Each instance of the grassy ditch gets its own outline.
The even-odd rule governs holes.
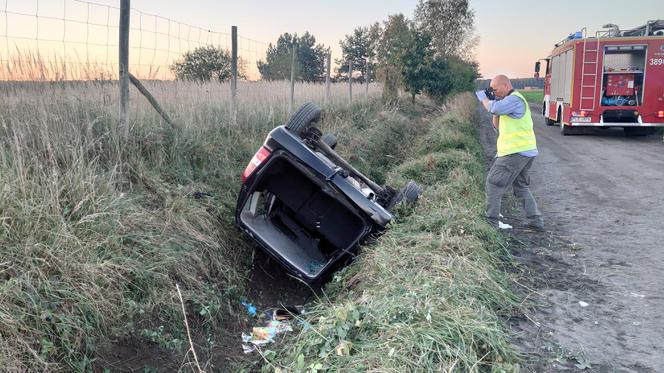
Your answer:
[[[238,125],[228,124],[228,85],[179,82],[147,82],[148,87],[174,119],[176,127],[167,126],[136,92],[132,91],[131,139],[121,147],[117,138],[117,85],[103,82],[38,83],[2,83],[0,115],[0,364],[6,371],[86,371],[103,368],[123,345],[129,358],[138,354],[167,356],[166,361],[149,361],[132,369],[177,370],[189,347],[183,327],[182,314],[175,286],[179,283],[203,364],[225,353],[226,326],[232,321],[244,291],[251,249],[233,225],[233,212],[242,171],[270,129],[286,120],[288,83],[240,83]],[[354,108],[347,108],[346,87],[338,86],[332,88],[330,127],[341,129],[371,116],[382,108],[376,101],[357,98]],[[296,87],[298,103],[310,98],[322,102],[324,86],[300,84]],[[232,346],[238,348],[235,333]],[[205,365],[213,371],[221,367]]]
[[[499,318],[515,310],[518,302],[509,285],[509,275],[499,268],[505,259],[499,235],[482,220],[484,162],[476,131],[476,106],[472,97],[466,93],[449,101],[442,113],[419,123],[401,122],[408,128],[391,131],[404,136],[389,136],[373,150],[391,149],[398,159],[385,165],[384,155],[370,157],[368,150],[360,160],[361,166],[371,173],[373,167],[391,183],[399,185],[411,178],[427,187],[420,202],[415,207],[403,207],[398,221],[374,244],[365,247],[354,263],[336,275],[321,298],[316,301],[298,329],[271,350],[264,350],[256,363],[265,371],[370,371],[393,372],[424,371],[510,371],[518,368],[519,356],[508,343],[506,329]]]

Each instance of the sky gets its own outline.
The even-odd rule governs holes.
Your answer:
[[[531,77],[536,59],[547,57],[554,44],[572,33],[586,26],[591,36],[606,23],[614,23],[625,29],[643,25],[647,19],[664,18],[664,7],[659,0],[605,0],[601,2],[558,0],[553,7],[544,3],[524,0],[470,0],[471,7],[475,12],[475,28],[480,41],[475,53],[482,76],[491,77],[497,74],[505,74],[511,77]],[[297,0],[266,1],[252,0],[231,1],[209,0],[168,1],[160,0],[131,0],[132,8],[202,28],[221,32],[219,39],[225,38],[232,25],[237,25],[240,36],[253,40],[241,39],[241,47],[256,58],[262,57],[267,42],[274,42],[283,32],[312,33],[319,43],[332,47],[333,58],[340,58],[339,41],[357,27],[385,20],[389,14],[402,13],[412,19],[418,0],[341,0],[331,1]],[[10,34],[22,35],[27,39],[32,38],[37,24],[40,31],[39,38],[51,37],[55,39],[78,37],[103,44],[109,33],[103,26],[96,31],[78,24],[66,24],[67,31],[48,31],[50,26],[55,30],[62,24],[42,16],[37,22],[34,18],[3,14],[2,8],[19,13],[60,16],[64,4],[68,17],[87,18],[86,6],[74,0],[0,0],[0,41],[6,27]],[[153,27],[162,30],[169,26],[165,23],[158,24],[149,17],[138,17],[132,13],[132,26]],[[93,6],[92,21],[102,24],[117,17],[116,13],[108,12]],[[143,64],[162,59],[157,53],[143,52],[131,54]],[[96,3],[119,6],[119,0],[92,0]],[[96,54],[116,53],[115,48],[102,48]],[[144,36],[143,45],[150,45],[152,37]],[[138,44],[137,33],[133,33],[132,45]],[[85,54],[83,50],[73,50],[76,55]],[[115,37],[116,29],[111,29],[111,38]],[[155,37],[155,44],[165,44],[167,40],[157,42]],[[4,50],[0,46],[0,60]],[[46,43],[41,43],[40,48],[45,48]]]

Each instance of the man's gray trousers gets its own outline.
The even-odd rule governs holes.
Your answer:
[[[535,200],[529,189],[530,182],[529,171],[535,157],[528,157],[518,154],[511,154],[506,156],[496,158],[487,176],[486,185],[486,198],[487,202],[486,217],[491,221],[498,221],[500,213],[501,203],[501,199],[511,184],[515,197],[518,199],[525,211],[529,224],[539,226],[543,226],[543,220]]]

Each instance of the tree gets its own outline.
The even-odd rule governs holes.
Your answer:
[[[467,62],[456,56],[435,56],[431,62],[430,77],[427,81],[424,92],[434,99],[441,100],[450,94],[457,92],[474,90],[478,66],[475,62]]]
[[[422,93],[430,84],[430,80],[435,79],[433,68],[433,62],[434,52],[431,46],[432,37],[427,33],[413,28],[411,39],[412,41],[402,56],[402,74],[406,91],[410,92],[414,103],[416,95]]]
[[[473,51],[477,43],[477,38],[474,34],[474,11],[469,8],[469,0],[420,0],[415,12],[415,21],[419,28],[429,33],[432,37],[433,46],[438,54],[458,56],[466,60],[471,60],[473,55]]]
[[[229,52],[220,48],[211,45],[207,46],[198,47],[191,51],[185,53],[180,61],[175,62],[170,68],[175,74],[177,79],[184,80],[207,81],[215,80],[221,82],[231,79],[231,57]],[[246,61],[238,58],[238,77],[242,78],[246,78]]]
[[[410,21],[401,14],[388,16],[388,20],[384,22],[380,39],[377,50],[377,58],[379,66],[379,75],[384,84],[383,99],[387,101],[395,100],[398,96],[398,89],[403,88],[410,93],[413,100],[417,94],[425,93],[435,99],[440,100],[452,93],[473,89],[475,80],[478,75],[478,68],[477,63],[467,61],[454,54],[442,53],[437,49],[434,36],[426,29]]]
[[[402,14],[388,16],[388,20],[384,22],[383,31],[377,49],[377,56],[379,68],[379,74],[384,84],[383,95],[383,100],[390,101],[396,99],[398,94],[398,87],[403,85],[402,76],[402,70],[403,56],[406,52],[411,41],[410,21]]]
[[[355,70],[359,70],[364,71],[362,80],[366,81],[367,78],[365,69],[368,61],[370,71],[375,71],[377,65],[374,61],[376,54],[376,49],[380,36],[380,24],[377,23],[369,27],[361,27],[354,29],[352,34],[345,36],[344,40],[340,41],[340,45],[342,50],[342,59],[336,61],[339,66],[337,69],[337,80],[343,75],[348,73],[348,62],[352,61]]]
[[[287,33],[280,35],[275,45],[269,44],[265,61],[261,60],[257,62],[258,69],[263,79],[270,80],[290,79],[291,73],[292,51],[293,45],[297,45],[296,64],[296,79],[311,82],[319,82],[324,80],[325,62],[327,51],[324,46],[317,44],[314,36],[307,32],[300,37]]]
[[[475,89],[476,85],[476,79],[480,76],[478,63],[474,61],[470,62],[456,56],[448,56],[447,59],[449,66],[449,78],[452,82],[454,92],[467,91]]]

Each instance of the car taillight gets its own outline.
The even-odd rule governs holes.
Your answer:
[[[664,118],[664,111],[658,111],[657,116],[659,118]]]
[[[247,179],[256,169],[261,163],[269,157],[270,151],[263,145],[256,153],[251,160],[245,169],[242,175],[242,182],[244,183]]]
[[[586,111],[581,111],[580,114],[581,117],[586,117],[587,113]]]

